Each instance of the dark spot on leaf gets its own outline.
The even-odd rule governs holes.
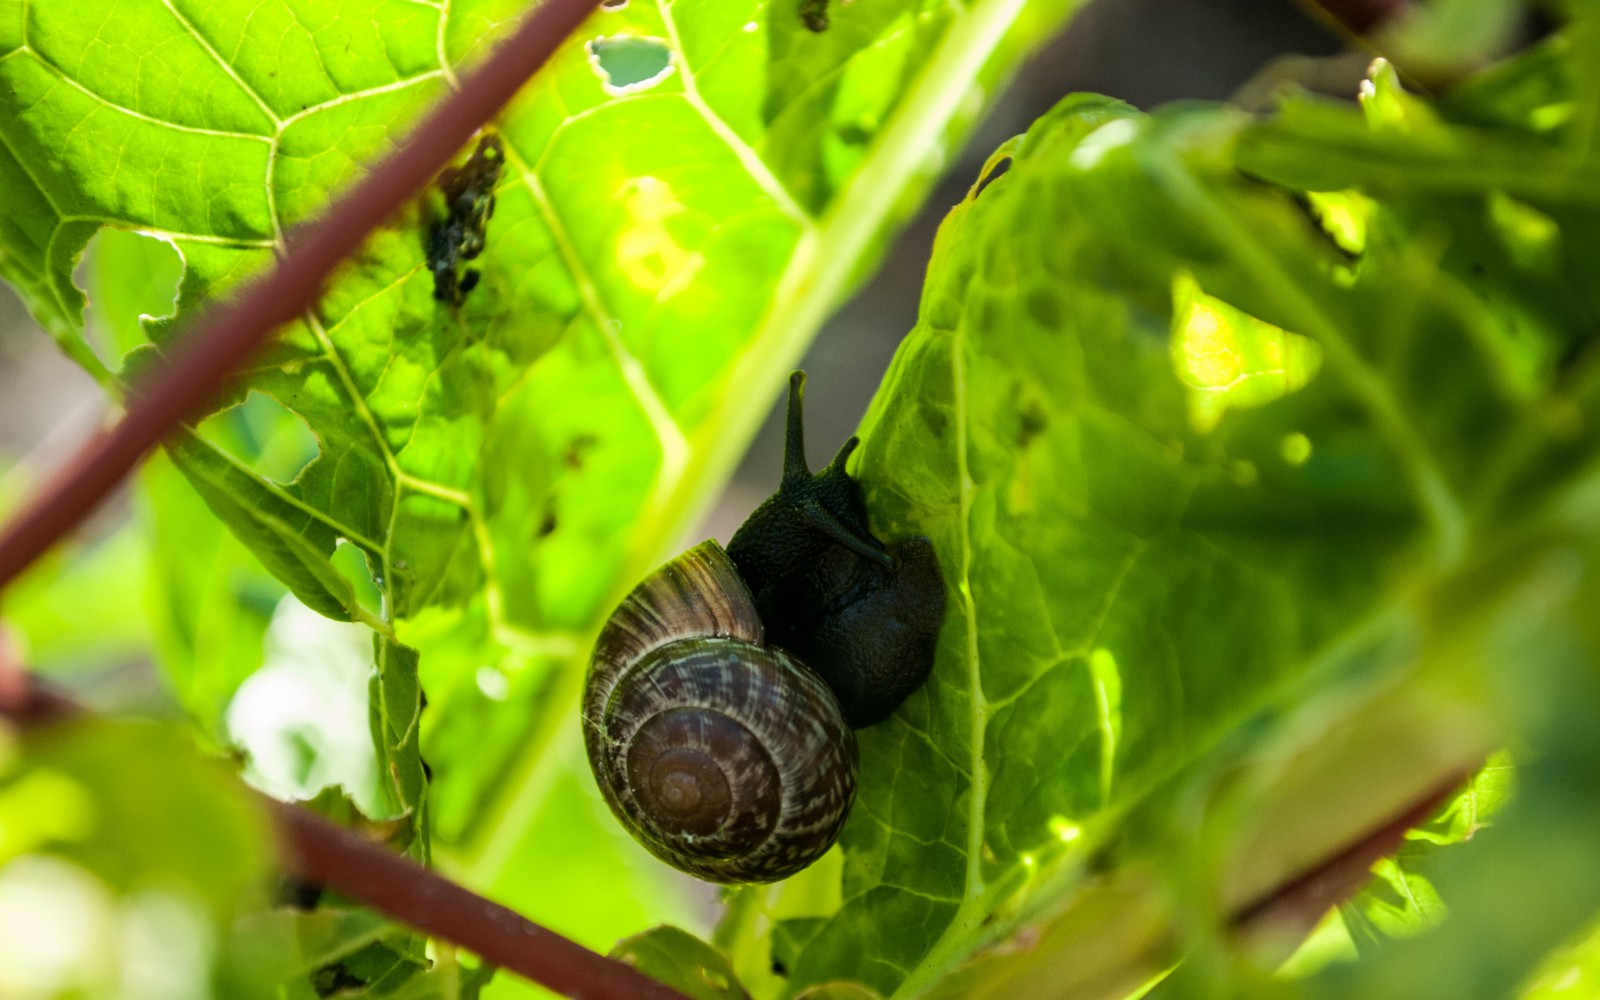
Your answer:
[[[1008,156],[993,165],[985,174],[981,176],[972,195],[973,200],[978,197],[996,180],[1008,172],[1013,162],[1012,158]]]
[[[771,962],[771,969],[774,974],[781,977],[788,977],[789,971],[785,963],[778,958],[774,957]]]
[[[1475,277],[1482,277],[1488,272],[1486,267],[1481,261],[1473,261],[1468,268]]]
[[[552,505],[547,505],[542,517],[537,533],[538,538],[546,538],[555,531],[558,525],[558,520]]]
[[[582,468],[586,453],[598,444],[598,439],[593,435],[581,435],[573,440],[564,455],[564,462],[570,469],[577,470]]]
[[[368,985],[366,981],[350,972],[343,964],[335,963],[316,970],[312,976],[312,986],[318,997],[329,997],[345,990],[362,989]]]
[[[1060,292],[1060,286],[1035,284],[1025,295],[1024,302],[1028,313],[1044,330],[1053,331],[1059,329],[1062,323],[1060,304],[1057,297]]]
[[[1049,415],[1037,401],[1030,399],[1023,406],[1019,413],[1019,422],[1017,434],[1017,443],[1019,448],[1025,448],[1044,431],[1049,422]]]
[[[840,140],[850,145],[863,146],[868,145],[876,133],[858,123],[846,123],[838,126],[835,131]]]
[[[629,0],[604,0],[600,5],[602,9],[614,11],[622,10],[628,6]]]
[[[943,440],[948,428],[949,420],[948,416],[943,409],[932,407],[924,407],[921,411],[924,422],[928,427],[935,440]]]
[[[277,905],[309,912],[315,910],[325,889],[322,884],[286,876],[280,880],[276,896]]]
[[[446,208],[444,217],[434,222],[429,230],[426,247],[427,264],[434,276],[434,295],[437,300],[459,306],[479,281],[479,271],[470,268],[458,276],[457,269],[461,262],[479,257],[486,244],[486,228],[494,208],[494,190],[504,167],[504,151],[499,137],[491,132],[481,138],[473,154],[462,167],[446,169],[439,177],[436,185],[444,197]]]
[[[807,28],[813,32],[820,33],[826,31],[830,23],[827,0],[800,0],[798,11],[800,18]]]

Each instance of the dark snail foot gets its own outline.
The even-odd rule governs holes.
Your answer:
[[[837,696],[849,725],[858,729],[883,721],[926,679],[932,667],[945,607],[945,588],[933,547],[926,537],[917,537],[890,547],[897,564],[888,569],[837,547],[818,560],[803,587],[795,589],[835,596],[826,606],[804,607],[802,602],[789,602],[784,616],[768,626],[768,641],[791,651],[824,679]]]

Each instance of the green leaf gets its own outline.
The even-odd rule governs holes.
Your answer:
[[[378,636],[374,636],[376,670],[371,681],[369,698],[374,744],[378,749],[384,787],[396,812],[413,817],[417,831],[424,834],[412,845],[425,864],[429,857],[425,809],[426,767],[420,755],[421,692],[418,676],[416,651]]]
[[[1191,908],[1221,923],[1361,837],[1479,755],[1503,708],[1445,652],[1486,607],[1505,614],[1524,575],[1548,552],[1537,533],[1514,549],[1501,533],[1523,524],[1532,503],[1580,487],[1596,442],[1564,437],[1542,406],[1589,408],[1588,383],[1570,368],[1592,343],[1590,254],[1573,251],[1573,235],[1592,231],[1591,160],[1534,135],[1492,133],[1441,118],[1380,67],[1366,111],[1300,102],[1260,124],[1227,107],[1183,106],[1143,115],[1103,98],[1071,97],[1000,154],[1010,171],[978,186],[946,221],[934,250],[920,316],[864,422],[858,469],[880,536],[931,536],[950,584],[948,617],[932,679],[888,724],[862,732],[862,791],[844,835],[843,905],[833,916],[792,926],[790,990],[840,977],[916,995],[1009,928],[1076,909],[1096,849],[1131,867],[1148,857]],[[1131,989],[1172,961],[1160,938],[1145,933],[1111,947]],[[1305,208],[1306,190],[1353,191],[1338,204],[1361,228],[1340,247]],[[1380,911],[1413,926],[1438,914],[1438,901],[1402,867],[1388,868],[1403,901]],[[1523,218],[1560,235],[1532,255],[1516,245]],[[1222,406],[1196,409],[1194,394],[1228,387]],[[1539,214],[1525,217],[1495,207],[1506,194]],[[1200,835],[1179,817],[1208,804]],[[1241,176],[1235,163],[1284,187]]]
[[[797,7],[719,2],[629,3],[598,11],[494,125],[508,153],[476,285],[459,308],[437,301],[426,257],[430,231],[446,208],[432,191],[370,239],[315,306],[229,387],[212,418],[172,439],[168,453],[213,511],[299,601],[332,618],[372,625],[384,650],[416,649],[431,708],[417,727],[421,689],[381,655],[374,728],[399,808],[421,808],[421,752],[440,775],[441,822],[461,867],[498,892],[533,890],[497,882],[561,772],[540,761],[570,717],[586,641],[614,600],[666,552],[723,479],[815,327],[875,256],[980,108],[972,89],[989,94],[1073,4],[986,0],[955,6],[912,0],[840,7],[821,35],[803,28]],[[459,0],[442,8],[400,0],[368,0],[333,11],[295,1],[38,3],[7,6],[0,44],[0,181],[11,194],[0,214],[0,266],[53,337],[114,393],[169,343],[179,323],[271,262],[287,228],[319,212],[501,37],[527,5],[506,0]],[[73,265],[103,227],[158,239],[182,258],[175,311],[157,306],[147,323],[108,318],[109,335],[87,336]],[[247,612],[238,645],[209,668],[181,641],[173,671],[187,705],[213,719],[250,664],[245,647],[261,617]],[[240,435],[236,411],[267,397],[288,410],[257,435]],[[277,462],[271,440],[296,441],[300,423],[316,443],[309,462]],[[171,574],[173,588],[216,587],[222,564]],[[106,236],[96,256],[112,268],[128,244]],[[106,286],[156,287],[156,277],[102,278]],[[137,299],[133,290],[104,297],[109,310]]]
[[[654,979],[678,990],[694,1000],[746,1000],[749,995],[743,990],[726,957],[710,945],[675,927],[660,927],[620,941],[608,957],[622,961]]]
[[[1581,996],[1594,993],[1600,986],[1600,928],[1591,927],[1582,934],[1579,939],[1551,954],[1519,995],[1527,1000],[1555,1000],[1567,996]]]
[[[154,548],[145,567],[151,621],[158,635],[159,663],[183,707],[218,745],[230,742],[223,716],[240,685],[262,666],[267,631],[275,610],[285,598],[286,590],[206,508],[201,499],[168,460],[156,456],[140,470],[141,527]]]
[[[1359,901],[1345,908],[1346,922],[1352,937],[1359,941],[1388,937],[1403,937],[1420,933],[1437,924],[1444,916],[1444,904],[1433,884],[1423,875],[1400,859],[1385,858],[1373,867],[1374,883],[1364,891]]]

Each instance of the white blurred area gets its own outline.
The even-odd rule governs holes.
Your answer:
[[[0,998],[7,1000],[52,1000],[63,997],[91,996],[131,1000],[209,1000],[208,986],[215,947],[211,927],[198,902],[165,886],[142,886],[120,895],[96,876],[70,861],[47,855],[25,855],[0,868]]]
[[[378,800],[376,759],[368,719],[368,686],[374,663],[371,633],[365,626],[333,621],[306,607],[291,595],[280,601],[266,633],[264,666],[241,685],[225,713],[226,727],[234,743],[248,755],[243,775],[253,786],[279,799],[306,799],[328,786],[341,786],[369,816],[386,812]]]

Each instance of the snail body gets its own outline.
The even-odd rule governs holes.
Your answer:
[[[784,472],[777,492],[754,511],[729,542],[728,553],[752,593],[770,642],[794,653],[830,684],[852,726],[860,729],[886,719],[929,675],[944,611],[944,585],[931,541],[921,536],[888,547],[871,534],[859,484],[846,473],[846,462],[860,442],[851,436],[823,472],[813,475],[804,460],[802,372],[791,377]]]
[[[944,607],[944,588],[932,547],[925,537],[887,547],[870,533],[858,484],[845,473],[845,461],[858,442],[852,437],[825,471],[813,476],[805,465],[801,424],[802,373],[792,375],[785,471],[780,489],[735,533],[727,551],[708,540],[651,573],[615,610],[600,633],[583,692],[583,730],[589,759],[607,804],[632,835],[657,857],[697,877],[723,883],[767,882],[790,876],[819,858],[836,841],[855,796],[858,750],[851,727],[869,725],[887,716],[928,675]]]

